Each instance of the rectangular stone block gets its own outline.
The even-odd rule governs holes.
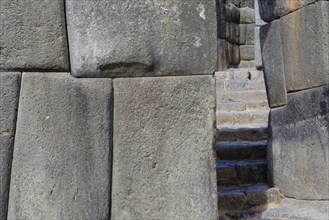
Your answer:
[[[217,66],[216,70],[218,71],[222,71],[227,69],[228,66],[230,61],[229,54],[229,47],[231,47],[230,43],[223,39],[217,39]]]
[[[322,85],[329,84],[329,1],[321,1],[307,6],[280,19],[281,25],[281,31],[283,58],[287,92],[295,91],[317,87]]]
[[[12,73],[0,72],[0,219],[7,219],[7,212],[9,193],[10,174],[12,158],[13,154],[13,147],[15,131],[16,123],[17,111],[19,95],[21,73],[15,72]]]
[[[150,76],[211,74],[215,71],[216,63],[216,39],[217,35],[216,6],[216,1],[203,0],[199,1],[170,1],[156,0],[152,1],[108,0],[91,1],[87,0],[66,0],[66,6],[71,67],[72,75],[79,77],[127,77]]]
[[[16,135],[13,160],[8,215],[8,219],[109,219],[111,155],[112,103],[112,83],[110,79],[78,79],[71,77],[69,73],[23,73],[21,94],[19,104]]]
[[[260,34],[260,27],[255,27],[255,40],[254,38],[255,44],[254,43],[255,47],[255,64],[257,69],[262,69],[262,56],[261,51]]]
[[[240,12],[239,8],[234,5],[235,4],[230,3],[226,5],[225,6],[225,16],[228,22],[239,24],[240,22]]]
[[[287,103],[287,93],[286,89],[284,68],[283,64],[282,47],[280,29],[280,25],[279,21],[274,21],[270,23],[260,27],[260,40],[262,57],[263,65],[264,75],[268,97],[269,105],[272,108],[282,106]]]
[[[226,40],[233,44],[239,44],[240,42],[240,29],[239,24],[234,23],[232,22],[228,22],[226,26],[227,27],[226,34]]]
[[[0,46],[1,50],[0,57],[0,70],[15,71],[19,70],[30,71],[40,70],[45,71],[68,71],[69,67],[65,17],[64,4],[64,0],[45,0],[41,1],[31,0],[1,0],[0,15],[1,24],[0,33]]]
[[[242,7],[244,8],[240,8],[240,22],[238,23],[243,24],[254,24],[255,22],[255,10],[248,7]],[[258,0],[254,0],[256,1]]]
[[[254,60],[255,58],[255,50],[254,45],[241,45],[239,46],[240,54],[240,59],[243,60]]]
[[[262,20],[269,22],[282,17],[290,13],[299,9],[315,2],[319,0],[259,0],[259,9]]]
[[[243,45],[254,45],[255,35],[254,29],[255,25],[253,24],[240,24],[239,27],[239,39],[238,44]]]
[[[270,131],[271,135],[269,145],[268,155],[272,176],[275,186],[278,186],[285,196],[292,197],[297,199],[318,200],[328,200],[329,196],[328,192],[329,188],[328,164],[329,148],[328,142],[329,138],[329,85],[289,94],[288,97],[288,104],[284,107],[271,110],[270,117]]]
[[[213,76],[191,76],[187,77],[175,77],[120,79],[114,79],[114,131],[112,199],[112,219],[208,219],[213,220],[218,219],[217,209],[216,158],[213,143],[215,135],[215,82]]]

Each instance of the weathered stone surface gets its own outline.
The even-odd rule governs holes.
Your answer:
[[[15,131],[16,119],[17,114],[16,113],[18,102],[20,83],[20,73],[8,73],[0,72],[0,219],[6,219],[7,215],[7,211],[9,191],[10,173],[12,157]]]
[[[297,10],[308,5],[317,1],[319,0],[259,0],[259,8],[261,17],[264,21],[269,22],[279,18],[287,14]]]
[[[0,29],[0,46],[1,50],[0,57],[0,70],[24,70],[28,71],[33,70],[69,71],[69,66],[67,44],[65,23],[64,4],[64,0],[46,0],[42,1],[28,0],[1,0],[0,15],[1,24]]]
[[[279,21],[272,21],[274,22],[261,26],[260,31],[260,40],[264,74],[269,104],[271,108],[282,106],[286,104],[287,100],[287,95],[285,81],[285,76],[283,64],[282,51],[282,46],[280,32],[280,25]]]
[[[279,207],[269,209],[262,213],[262,217],[267,220],[282,219],[290,219],[307,220],[328,219],[328,213],[329,201],[317,201],[297,200],[289,198],[284,198]]]
[[[240,12],[239,8],[237,8],[234,4],[230,3],[225,6],[225,15],[228,22],[232,22],[238,24],[240,23]]]
[[[243,60],[254,60],[255,58],[255,50],[254,45],[242,45],[239,47],[240,53],[240,59]]]
[[[120,79],[114,79],[114,134],[113,157],[112,214],[112,219],[218,219],[217,213],[216,174],[215,166],[216,162],[213,147],[215,131],[215,82],[212,76],[192,76],[190,77],[175,77]]]
[[[280,19],[281,25],[281,33],[284,68],[287,91],[296,91],[319,86],[329,84],[329,5],[329,1],[321,1],[307,6]]]
[[[234,23],[232,22],[228,22],[226,26],[227,30],[226,28],[226,40],[233,44],[238,44],[240,41],[240,28],[239,24]]]
[[[224,0],[216,0],[217,18],[217,37],[221,39],[225,39],[226,37],[226,24],[227,22],[225,16],[226,18],[226,14]]]
[[[255,34],[254,29],[255,25],[253,24],[240,24],[239,27],[239,39],[238,44],[243,45],[254,45]]]
[[[245,8],[240,8],[240,22],[238,23],[243,24],[251,24],[255,23],[255,10],[248,7],[243,7]]]
[[[223,39],[218,39],[217,42],[217,66],[216,70],[221,70],[219,71],[226,70],[227,68],[229,63],[229,59],[228,48],[230,43]]]
[[[262,55],[261,51],[260,34],[260,27],[255,27],[255,41],[254,39],[255,43],[255,64],[257,69],[262,69]]]
[[[271,136],[269,146],[269,160],[275,186],[278,186],[282,191],[284,195],[298,199],[307,199],[311,200],[320,199],[329,199],[329,194],[328,175],[325,174],[328,169],[328,163],[329,147],[328,143],[329,137],[329,85],[289,94],[288,97],[288,104],[284,107],[271,110],[270,123]]]
[[[97,1],[79,0],[66,0],[66,7],[67,12],[71,67],[73,75],[79,77],[116,77],[139,76],[170,75],[213,74],[216,64],[216,38],[217,34],[216,25],[216,2],[207,0],[195,1],[172,1],[154,0],[138,1],[133,3],[129,0],[101,0]]]
[[[21,94],[18,113],[17,126],[12,171],[8,215],[8,219],[105,219],[109,218],[111,142],[111,94],[112,87],[110,79],[75,79],[68,73],[23,73]]]

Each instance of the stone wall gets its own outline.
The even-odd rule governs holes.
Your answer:
[[[191,1],[154,1],[104,0],[97,1],[77,0],[18,1],[2,0],[0,10],[1,17],[0,40],[0,130],[0,219],[7,219],[125,219],[217,219],[217,196],[214,143],[215,135],[215,82],[213,74],[216,67],[216,2],[207,0]]]
[[[269,158],[271,178],[274,185],[279,187],[285,195],[293,198],[309,200],[329,200],[328,170],[329,140],[329,59],[328,54],[329,48],[329,2],[324,0],[314,1],[305,1],[301,0],[295,1],[265,0],[259,2],[260,16],[269,23],[260,27],[260,39],[265,76],[271,109],[270,118],[270,143]]]

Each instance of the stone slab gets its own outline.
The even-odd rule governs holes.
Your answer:
[[[0,57],[0,70],[15,71],[19,70],[23,71],[34,71],[38,70],[49,71],[68,71],[69,67],[65,20],[64,0],[46,0],[42,1],[30,0],[1,0],[0,15],[1,24],[0,31],[0,46],[1,50]]]
[[[18,101],[19,97],[20,81],[21,73],[14,72],[10,73],[0,72],[0,219],[6,219],[7,215],[7,211],[9,194],[10,173],[13,151],[13,147],[15,131],[17,113]]]
[[[319,0],[259,0],[259,9],[261,17],[264,21],[269,22],[282,17],[292,12],[304,7],[317,1]]]
[[[281,34],[282,50],[287,91],[296,91],[311,88],[327,84],[329,84],[329,1],[321,1],[307,6],[280,19],[281,27]]]
[[[218,219],[217,209],[216,160],[215,152],[213,145],[215,134],[215,79],[211,76],[190,76],[188,77],[170,77],[119,79],[114,79],[114,131],[112,199],[112,219],[208,219],[213,220]]]
[[[238,44],[243,45],[254,45],[255,35],[254,29],[255,25],[253,24],[240,24],[239,27],[239,39]]]
[[[279,206],[274,208],[270,208],[262,213],[262,217],[268,219],[286,219],[311,220],[329,219],[329,201],[316,201],[298,200],[290,198],[284,198]]]
[[[111,139],[112,87],[110,79],[75,79],[68,73],[23,73],[20,103],[18,112],[17,127],[14,151],[8,215],[8,219],[109,219],[111,153]]]
[[[240,8],[240,22],[238,23],[243,24],[254,24],[255,22],[255,10],[248,7],[243,7],[245,8]]]
[[[240,54],[240,59],[243,60],[254,60],[255,58],[255,49],[254,45],[241,45],[239,46]]]
[[[71,67],[72,74],[77,77],[130,77],[176,75],[211,74],[215,71],[216,61],[216,38],[217,34],[216,7],[216,1],[203,0],[199,1],[175,1],[151,0],[131,2],[130,0],[102,0],[96,1],[82,0],[67,0],[66,5]]]
[[[269,105],[272,108],[282,106],[286,104],[287,100],[287,94],[285,80],[285,75],[283,62],[282,51],[282,47],[280,31],[280,25],[279,21],[274,21],[270,23],[260,27],[260,41],[262,57],[263,65],[264,75],[268,97]]]
[[[255,41],[254,39],[255,43],[255,64],[257,69],[262,69],[262,55],[261,51],[260,34],[260,27],[255,27]]]
[[[329,192],[329,177],[326,172],[329,166],[328,162],[329,148],[328,142],[329,138],[329,85],[320,87],[289,94],[288,97],[288,104],[284,107],[271,110],[270,117],[270,139],[268,155],[268,161],[270,165],[274,185],[280,188],[284,195],[298,199],[317,200],[329,200]]]

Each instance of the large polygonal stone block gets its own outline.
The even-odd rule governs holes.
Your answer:
[[[7,215],[7,211],[9,191],[10,174],[13,151],[13,147],[15,131],[17,111],[20,85],[20,81],[21,73],[8,73],[0,72],[0,219],[6,219]]]
[[[271,110],[270,119],[270,137],[268,161],[275,185],[281,189],[284,195],[298,199],[319,200],[329,200],[329,178],[328,174],[329,148],[328,142],[329,138],[329,85],[289,94],[288,97],[288,104],[284,107]]]
[[[1,0],[0,15],[0,70],[6,70],[10,71],[15,70],[33,71],[37,70],[52,71],[69,71],[69,65],[65,21],[64,0],[45,0],[41,1],[33,0]]]
[[[259,7],[259,11],[262,19],[267,22],[269,22],[282,17],[283,16],[299,9],[315,2],[319,0],[258,0]]]
[[[268,98],[269,106],[272,108],[282,106],[286,104],[287,100],[287,95],[285,81],[285,76],[283,63],[281,38],[280,31],[280,25],[279,21],[274,21],[270,23],[260,27],[260,40],[261,50],[266,87]]]
[[[120,0],[100,0],[96,1],[84,0],[66,0],[66,6],[68,25],[68,31],[72,74],[77,77],[135,77],[140,76],[210,74],[214,72],[216,64],[216,38],[217,34],[216,25],[216,1],[203,0],[195,1],[175,1],[153,0],[140,1]]]
[[[329,1],[321,1],[307,6],[280,19],[281,27],[281,36],[283,60],[287,91],[296,91],[315,87],[327,84],[329,84]]]
[[[112,87],[110,79],[75,79],[68,73],[23,73],[21,94],[18,114],[15,144],[13,160],[8,215],[8,219],[109,219],[111,153],[111,137]]]
[[[213,76],[191,76],[187,77],[166,77],[150,78],[114,79],[114,131],[112,199],[112,219],[208,219],[213,220],[218,219],[217,213],[216,159],[213,148],[213,143],[215,135],[215,82]]]

